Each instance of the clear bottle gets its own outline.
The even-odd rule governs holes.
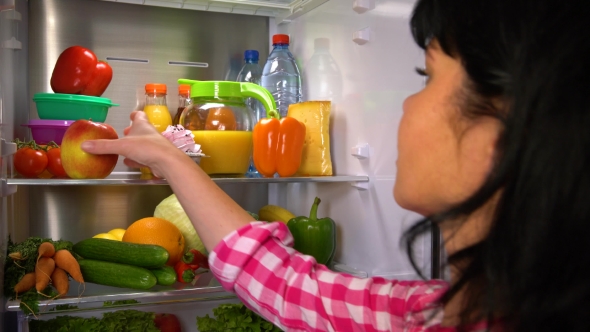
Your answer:
[[[259,64],[259,52],[256,50],[246,50],[244,53],[244,60],[245,62],[237,76],[236,81],[239,82],[247,82],[256,84],[261,86],[262,69]],[[249,97],[246,101],[247,106],[252,110],[256,121],[257,122],[262,118],[266,117],[266,113],[263,106],[259,101],[254,98]]]
[[[159,132],[163,132],[170,125],[172,125],[172,118],[167,106],[166,98],[167,92],[167,88],[165,84],[153,83],[145,84],[145,90],[146,102],[143,110],[146,114],[148,120]]]
[[[275,34],[273,37],[273,49],[270,54],[264,67],[261,80],[261,85],[268,90],[273,96],[281,117],[287,116],[288,106],[293,103],[297,103],[302,101],[301,86],[301,78],[300,71],[293,56],[289,50],[289,36],[284,34]]]
[[[180,84],[178,87],[178,106],[177,111],[173,120],[173,125],[175,125],[179,124],[180,117],[183,111],[186,107],[190,105],[191,101],[190,96],[190,92],[191,86],[188,84]]]
[[[304,93],[306,100],[328,100],[334,102],[338,102],[342,96],[342,76],[338,65],[330,53],[330,41],[326,38],[316,38],[314,41],[314,53],[304,67],[305,89]]]
[[[236,81],[239,82],[247,82],[259,85],[261,84],[262,69],[259,65],[259,52],[256,50],[246,50],[244,53],[244,60],[245,62],[237,76]],[[260,102],[254,98],[250,97],[246,99],[246,104],[251,111],[254,118],[254,122],[256,123],[261,119],[266,117],[266,113],[264,108]],[[256,169],[252,160],[251,159],[249,169],[245,176],[255,178],[261,176]]]

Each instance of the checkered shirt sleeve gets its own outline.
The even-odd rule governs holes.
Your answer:
[[[342,273],[336,273],[317,263],[313,257],[301,254],[292,248],[293,238],[285,224],[280,222],[267,223],[253,222],[226,236],[209,255],[210,268],[225,289],[236,294],[245,305],[285,331],[443,331],[439,324],[442,318],[442,312],[438,300],[448,288],[448,284],[440,280],[422,281],[394,281],[378,277],[358,278]]]

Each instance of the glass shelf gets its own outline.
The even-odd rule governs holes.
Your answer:
[[[127,307],[176,302],[191,302],[204,301],[218,299],[225,299],[236,298],[236,296],[224,290],[210,272],[207,272],[197,275],[193,283],[187,284],[176,283],[170,286],[156,286],[151,289],[146,291],[105,286],[89,283],[87,283],[83,286],[75,281],[71,280],[68,295],[62,298],[43,300],[39,302],[39,314],[50,313],[55,313],[57,310],[56,306],[63,306],[65,305],[74,306],[67,309],[60,309],[59,312],[72,311],[84,311],[96,309],[105,309],[104,303],[107,301],[112,302],[116,301],[135,300],[140,303],[126,304],[120,304]],[[11,299],[6,302],[6,311],[21,311],[20,306],[20,300]],[[81,296],[78,296],[78,290],[84,290]]]
[[[88,185],[169,185],[165,179],[151,178],[138,172],[114,172],[105,179],[49,179],[11,178],[4,180],[8,186],[20,185],[27,186],[41,186]],[[212,177],[212,180],[217,183],[313,183],[328,183],[351,182],[369,182],[369,176],[339,175],[334,176],[297,177],[275,178],[258,178],[236,177]]]

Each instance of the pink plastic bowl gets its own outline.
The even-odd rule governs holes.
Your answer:
[[[38,144],[47,144],[53,141],[59,145],[61,145],[64,134],[67,129],[74,121],[72,120],[31,120],[26,124],[22,125],[30,128],[33,140]]]

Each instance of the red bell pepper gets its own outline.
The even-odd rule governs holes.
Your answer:
[[[72,46],[63,51],[58,58],[51,76],[50,83],[52,90],[57,93],[76,94],[80,94],[92,96],[101,96],[109,85],[112,79],[112,69],[109,64],[103,61],[99,61],[94,53],[89,49],[79,46]]]
[[[191,249],[185,253],[182,257],[182,261],[191,266],[195,269],[202,267],[206,269],[209,269],[208,258],[203,254],[199,251],[195,249]]]
[[[174,269],[175,269],[177,276],[177,280],[182,283],[188,283],[192,282],[195,277],[195,274],[192,268],[187,264],[182,261],[178,261],[175,265]]]

